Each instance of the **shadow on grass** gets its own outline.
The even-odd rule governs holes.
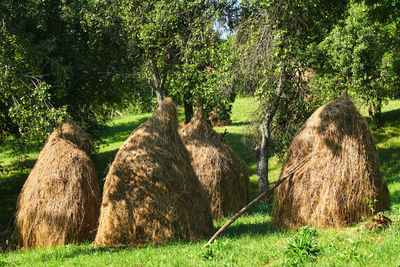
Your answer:
[[[229,125],[230,126],[245,126],[250,125],[250,122],[248,121],[245,122],[241,121],[239,122],[234,122]]]
[[[17,161],[12,162],[8,165],[3,166],[2,172],[0,172],[0,231],[4,231],[9,225],[9,223],[15,211],[17,199],[20,192],[28,176],[30,171],[34,165],[37,159],[25,158]]]
[[[379,148],[378,151],[382,171],[386,181],[389,184],[397,182],[400,182],[400,141],[399,144],[395,146],[388,148]]]
[[[394,110],[382,113],[382,122],[384,126],[380,129],[377,129],[373,127],[375,126],[370,124],[370,125],[373,129],[374,136],[378,144],[379,143],[384,143],[390,139],[396,137],[400,136],[400,109],[397,110]]]
[[[252,148],[249,144],[246,144],[245,139],[251,137],[247,134],[242,134],[232,133],[228,132],[224,139],[232,148],[247,165],[253,164],[255,162],[254,155]]]
[[[393,110],[382,113],[382,120],[385,126],[389,125],[390,126],[396,125],[400,125],[400,109],[396,109],[398,110]]]
[[[381,129],[376,129],[373,131],[377,142],[377,144],[384,144],[384,148],[381,147],[377,149],[378,151],[381,167],[382,172],[385,179],[389,187],[391,184],[400,183],[400,109],[396,109],[398,110],[394,110],[382,113],[382,120],[385,126]],[[400,205],[400,191],[395,191],[391,193],[391,199],[392,205]]]
[[[101,135],[101,139],[105,141],[106,144],[125,141],[136,128],[148,119],[147,115],[137,120],[124,123],[120,123],[116,125],[108,127]]]
[[[274,232],[269,222],[261,222],[259,223],[251,223],[235,224],[227,228],[221,235],[221,237],[237,238],[245,235],[246,236],[264,236],[267,234]]]
[[[269,221],[266,221],[265,216],[271,215],[272,211],[273,201],[271,197],[270,197],[267,203],[259,203],[254,206],[246,213],[241,217],[249,217],[247,216],[255,217],[259,217],[262,222],[250,223],[245,223],[236,222],[232,225],[227,228],[220,236],[233,237],[239,237],[245,235],[253,235],[251,236],[260,235],[264,235],[275,231],[271,226]],[[230,219],[233,215],[226,217],[226,219]],[[223,225],[222,223],[219,227]]]
[[[98,175],[98,179],[101,192],[102,192],[104,184],[104,180],[113,161],[119,149],[114,150],[100,153],[96,154],[93,158],[93,163]]]
[[[246,216],[255,216],[260,215],[260,218],[264,218],[260,222],[252,223],[236,223],[226,229],[221,236],[229,237],[234,238],[240,237],[245,235],[248,236],[262,236],[270,233],[275,232],[270,223],[270,221],[266,221],[265,218],[266,215],[271,215],[272,207],[272,200],[269,198],[269,202],[265,204],[260,203],[251,208],[251,209]]]
[[[1,195],[0,202],[0,229],[1,231],[6,229],[14,213],[18,196],[28,176],[28,172],[22,172],[18,173],[13,173],[6,176],[0,176],[0,197]]]
[[[67,259],[68,258],[73,258],[77,256],[81,256],[90,255],[111,251],[108,249],[104,248],[96,248],[92,247],[80,246],[73,245],[72,249],[68,244],[67,246],[63,247],[57,248],[53,251],[47,252],[47,251],[43,253],[40,257],[39,261],[42,262],[47,262],[51,260],[55,260],[61,258]],[[112,251],[118,251],[123,249],[113,249]]]
[[[395,190],[397,191],[391,192],[391,204],[394,205],[400,205],[400,190]]]

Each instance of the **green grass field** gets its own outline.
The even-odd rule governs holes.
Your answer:
[[[322,266],[400,266],[400,99],[385,105],[383,112],[384,128],[377,130],[373,130],[380,158],[382,171],[390,189],[392,204],[392,210],[389,217],[396,222],[389,228],[382,230],[368,231],[363,223],[340,230],[317,230],[316,236],[288,231],[275,231],[270,226],[271,200],[266,204],[258,204],[226,230],[209,249],[202,249],[206,239],[193,243],[174,242],[156,246],[151,245],[141,248],[113,249],[95,249],[92,244],[72,245],[47,249],[33,249],[25,251],[16,251],[0,254],[0,266],[170,266],[270,266],[293,265]],[[248,128],[251,114],[257,107],[257,102],[251,98],[238,98],[233,106],[232,125],[216,128],[217,132],[229,131],[225,139],[249,166],[251,183],[251,193],[254,198],[257,194],[256,168],[251,149],[244,140],[249,134]],[[114,119],[102,136],[102,142],[94,159],[95,166],[98,171],[101,187],[108,168],[120,146],[135,128],[147,119],[151,114],[125,115]],[[22,170],[0,175],[0,230],[5,229],[14,210],[17,196],[38,154],[33,153],[24,161],[19,163]],[[271,181],[276,180],[280,172],[281,162],[279,158],[272,158],[270,166]],[[0,162],[8,165],[11,161],[6,148],[0,151]],[[216,227],[221,226],[229,217],[215,222]],[[295,244],[295,249],[288,249],[288,243]],[[312,253],[305,253],[310,246],[314,249]],[[365,110],[361,107],[362,112],[365,116]]]

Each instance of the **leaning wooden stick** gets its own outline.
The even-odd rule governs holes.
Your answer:
[[[228,227],[234,222],[245,212],[251,207],[258,202],[263,199],[268,197],[271,192],[282,183],[289,177],[295,173],[298,170],[311,158],[311,154],[309,154],[306,158],[289,171],[284,175],[275,183],[271,186],[264,192],[244,207],[219,229],[203,247],[203,248],[207,248],[218,236],[220,234]]]

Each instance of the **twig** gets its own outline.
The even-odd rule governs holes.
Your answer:
[[[203,248],[207,248],[222,232],[234,222],[245,212],[251,207],[261,200],[268,197],[271,192],[282,183],[289,177],[291,176],[305,164],[311,157],[312,153],[311,153],[302,161],[284,175],[274,184],[267,189],[269,190],[267,190],[261,194],[259,196],[244,207],[219,229],[203,247]]]

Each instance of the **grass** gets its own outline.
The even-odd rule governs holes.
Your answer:
[[[274,231],[270,226],[271,201],[265,205],[257,205],[247,214],[243,216],[224,232],[220,238],[208,249],[201,249],[206,240],[193,243],[173,242],[162,245],[139,248],[115,249],[95,249],[92,244],[62,246],[58,248],[40,249],[32,249],[25,251],[16,251],[0,254],[0,266],[156,266],[279,266],[293,264],[312,266],[400,266],[400,99],[389,103],[383,110],[383,119],[385,127],[373,130],[381,163],[382,172],[389,186],[392,202],[392,212],[389,216],[396,222],[388,229],[371,232],[362,224],[340,230],[318,230],[313,242],[319,252],[315,257],[303,257],[299,254],[288,253],[288,244],[300,238],[294,231]],[[251,176],[251,193],[254,198],[257,193],[256,169],[252,151],[244,140],[250,136],[246,128],[250,123],[250,114],[258,104],[252,98],[238,98],[233,107],[232,125],[215,129],[222,134],[227,129],[226,140],[248,165]],[[140,115],[125,115],[114,119],[102,136],[103,141],[94,160],[95,166],[99,174],[100,183],[104,179],[107,169],[121,145],[135,128],[152,114],[142,114]],[[23,164],[22,171],[0,176],[0,230],[5,228],[14,209],[16,198],[27,176],[37,154],[32,154]],[[272,158],[270,166],[271,180],[277,180],[281,165],[279,158]],[[5,150],[0,152],[0,161],[10,163]],[[226,218],[215,222],[215,226],[219,227],[230,218]],[[361,107],[364,116],[366,111]]]

